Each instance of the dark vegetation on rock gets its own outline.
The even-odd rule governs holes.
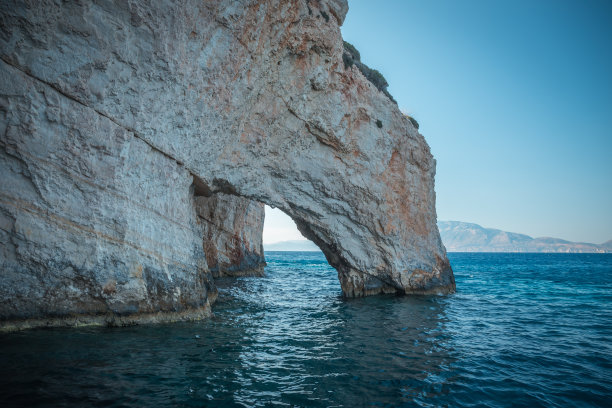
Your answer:
[[[344,46],[343,59],[345,70],[355,65],[365,77],[371,83],[380,91],[384,93],[390,100],[397,104],[397,103],[393,97],[388,91],[388,83],[382,74],[378,70],[370,68],[360,60],[360,53],[353,45],[345,41],[343,43]]]
[[[419,129],[419,124],[416,119],[409,115],[405,115],[410,121],[416,129]]]

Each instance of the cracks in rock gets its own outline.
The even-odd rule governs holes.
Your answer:
[[[124,125],[115,119],[101,111],[88,105],[82,101],[66,92],[57,85],[42,79],[34,75],[26,69],[14,63],[4,56],[0,57],[3,62],[24,74],[28,77],[42,84],[47,86],[68,99],[86,108],[95,112],[99,115],[107,119],[119,127],[132,134],[133,136],[147,144],[151,149],[161,154],[167,158],[175,162],[180,166],[185,168],[193,177],[196,174],[190,169],[180,160],[158,147],[141,135],[134,129]]]
[[[233,236],[235,233],[224,228],[214,221],[210,219],[199,214],[197,214],[197,217],[211,225],[214,226],[217,231],[220,231],[228,234]]]
[[[348,150],[341,146],[339,141],[333,136],[328,133],[318,124],[309,122],[305,122],[305,126],[309,133],[316,137],[319,142],[339,151],[345,152]]]
[[[297,113],[282,96],[275,92],[271,88],[270,92],[276,97],[283,101],[284,104],[289,112],[301,121],[307,124],[308,122],[297,114]]]
[[[192,184],[193,192],[193,197],[212,197],[213,193],[208,184],[201,179],[201,178],[196,175],[192,174],[193,180]]]
[[[131,240],[127,240],[111,235],[106,232],[98,230],[93,227],[89,226],[78,221],[74,221],[52,211],[10,195],[0,192],[0,204],[9,205],[18,210],[24,211],[49,223],[53,223],[59,228],[69,231],[70,230],[89,235],[106,241],[112,243],[129,246],[140,252],[147,254],[159,260],[160,263],[173,264],[189,268],[190,266],[177,259],[170,258],[158,252],[146,248]],[[165,247],[170,251],[176,254],[182,255],[177,248],[163,243],[140,235],[139,240],[147,241],[155,247]],[[189,257],[184,255],[177,258],[183,259]],[[132,231],[133,235],[137,235],[136,231]]]
[[[233,28],[227,23],[219,20],[220,19],[215,18],[214,21],[221,26],[227,29],[232,35],[235,40],[240,44],[248,51],[249,49],[246,43],[236,35]]]
[[[21,156],[25,156],[31,160],[52,167],[71,179],[81,182],[105,192],[111,195],[117,199],[124,200],[129,203],[152,213],[166,220],[183,229],[190,230],[192,229],[152,208],[142,204],[141,202],[133,199],[120,191],[104,185],[95,182],[63,166],[58,165],[53,162],[36,155],[25,152],[20,149],[14,148],[17,153],[19,151],[20,157],[15,156],[11,153],[7,152],[8,156],[15,157],[20,161],[27,163]],[[4,145],[0,141],[0,147]],[[44,195],[40,194],[44,201]],[[77,188],[80,188],[77,184]]]
[[[342,146],[340,141],[334,136],[330,134],[318,124],[309,121],[301,117],[289,104],[282,96],[271,90],[272,94],[281,100],[282,100],[288,111],[290,113],[303,123],[307,131],[312,135],[321,143],[333,149],[344,153],[348,151],[348,149]],[[345,165],[347,164],[340,156],[339,158]]]
[[[19,162],[22,169],[22,176],[26,179],[36,192],[43,202],[47,203],[46,197],[42,192],[39,187],[35,182],[32,172],[27,161],[22,158],[18,153],[19,149],[13,147],[13,151],[9,150],[9,146],[7,143],[7,135],[9,127],[8,125],[5,134],[4,139],[0,141],[0,147],[2,147],[6,155],[13,158]]]
[[[212,183],[215,188],[213,189],[213,193],[224,193],[229,195],[240,196],[237,191],[235,187],[228,181],[224,179],[214,178]]]

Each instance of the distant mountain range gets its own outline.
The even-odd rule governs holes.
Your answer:
[[[527,235],[483,227],[477,224],[454,221],[439,221],[438,225],[443,242],[448,252],[541,252],[564,253],[612,253],[612,240],[599,245],[590,243],[572,242],[556,238],[543,237],[539,238],[533,238]]]
[[[264,243],[264,251],[321,251],[312,241],[306,240],[289,240],[275,243],[267,244]]]
[[[577,243],[555,238],[544,237],[540,238],[533,238],[527,235],[483,227],[478,224],[454,221],[439,221],[438,225],[443,242],[448,252],[538,252],[561,253],[612,253],[612,240],[599,245],[590,243]],[[321,251],[315,244],[307,240],[292,240],[263,245],[265,251]]]

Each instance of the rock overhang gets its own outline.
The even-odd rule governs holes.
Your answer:
[[[348,9],[345,1],[269,1],[224,1],[206,2],[188,1],[180,7],[162,3],[152,5],[137,1],[106,8],[99,4],[61,4],[18,1],[0,6],[6,28],[0,41],[3,77],[2,102],[4,172],[11,175],[0,192],[17,194],[14,186],[30,186],[18,194],[23,206],[1,204],[5,219],[3,264],[18,281],[45,273],[60,276],[50,254],[73,257],[65,241],[79,240],[84,231],[52,237],[52,217],[83,227],[91,237],[109,236],[114,244],[99,244],[99,237],[83,241],[102,246],[102,251],[79,254],[87,263],[68,262],[72,275],[47,283],[52,285],[84,278],[94,313],[122,313],[103,291],[108,279],[118,281],[120,290],[132,291],[129,309],[142,313],[182,310],[207,301],[207,291],[215,292],[203,249],[194,196],[228,194],[278,207],[294,219],[301,231],[324,251],[331,265],[338,269],[343,291],[348,297],[384,293],[446,293],[454,291],[454,278],[436,227],[434,183],[435,163],[424,138],[409,119],[356,68],[345,68],[342,60],[343,42],[339,29]],[[117,238],[142,249],[152,236],[163,240],[169,248],[190,248],[182,253],[137,250],[125,256],[150,264],[149,279],[140,279],[115,248]],[[65,200],[90,210],[80,213],[35,193],[56,185],[66,192]],[[31,256],[13,251],[16,242],[41,249]],[[33,216],[46,220],[32,234],[23,234]],[[139,182],[168,184],[168,190],[150,191]],[[179,261],[195,266],[196,273],[169,267]],[[113,207],[112,194],[136,197]],[[170,238],[163,222],[184,226]],[[192,282],[201,292],[181,291],[179,282]],[[5,285],[1,295],[5,301],[17,293]],[[52,314],[70,310],[70,303],[63,302]],[[119,189],[87,188],[91,185],[118,185]],[[156,176],[153,165],[161,162],[165,171]],[[138,208],[152,214],[140,220]],[[34,282],[23,291],[37,292]],[[127,265],[113,272],[113,263]],[[108,228],[123,223],[127,228]]]

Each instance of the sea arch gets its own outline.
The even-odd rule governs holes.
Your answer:
[[[346,1],[190,1],[181,4],[134,2],[118,4],[29,2],[2,3],[0,10],[7,34],[0,37],[2,152],[2,260],[5,274],[0,285],[3,319],[110,313],[116,315],[168,312],[178,319],[185,310],[206,309],[214,293],[194,202],[197,195],[224,193],[280,208],[295,221],[302,234],[319,246],[338,273],[345,296],[361,296],[382,293],[449,293],[456,286],[436,224],[434,183],[435,161],[423,136],[390,98],[365,77],[359,68],[343,59],[344,48],[339,28],[347,11]]]

